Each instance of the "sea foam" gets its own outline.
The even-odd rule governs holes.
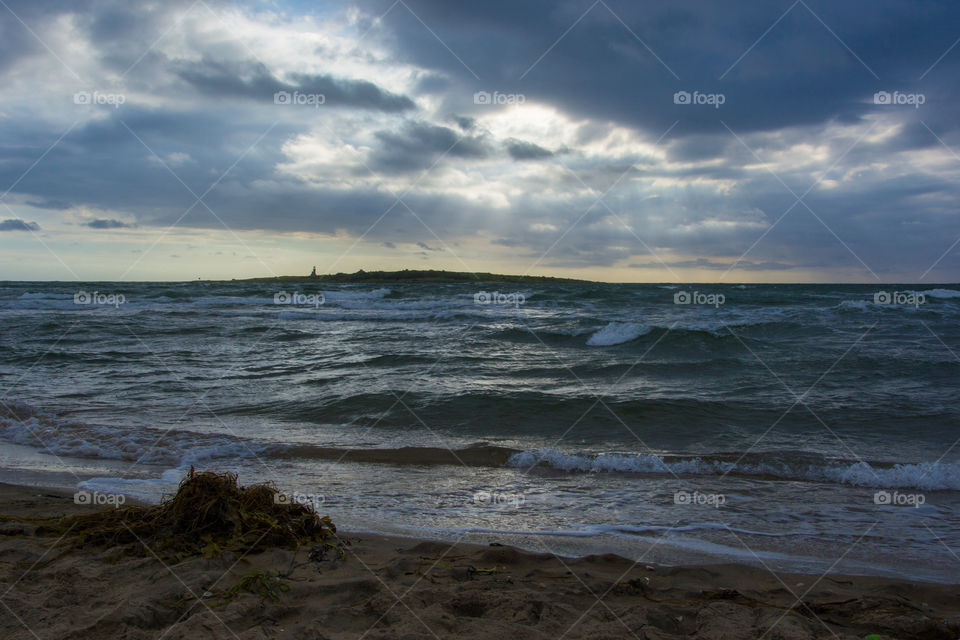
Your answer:
[[[525,469],[540,465],[567,472],[702,475],[764,476],[880,488],[913,488],[927,490],[960,490],[960,463],[928,462],[894,464],[890,466],[872,465],[864,461],[852,463],[792,464],[784,461],[750,462],[711,459],[704,457],[670,459],[654,454],[629,454],[607,453],[596,455],[571,454],[548,448],[518,452],[508,459],[508,466]]]
[[[652,331],[652,327],[643,324],[633,323],[610,322],[609,324],[594,333],[587,341],[587,345],[594,346],[609,346],[623,343],[631,341]]]

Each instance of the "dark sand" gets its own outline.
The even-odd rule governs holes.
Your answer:
[[[134,558],[109,550],[71,550],[68,539],[40,536],[18,518],[96,510],[74,505],[69,495],[33,487],[0,485],[0,597],[0,637],[13,639],[280,638],[302,639],[381,638],[534,638],[743,639],[766,638],[773,640],[827,639],[954,640],[960,636],[960,587],[883,578],[778,574],[739,565],[670,568],[640,564],[612,555],[568,559],[501,546],[456,545],[406,538],[340,533],[352,543],[344,560],[310,561],[307,549],[296,552],[276,549],[245,557],[230,553],[211,559],[193,559],[169,566],[154,557]],[[242,593],[230,599],[226,593],[245,576],[258,571],[268,572],[276,597]]]

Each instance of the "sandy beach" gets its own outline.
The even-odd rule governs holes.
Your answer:
[[[913,582],[882,578],[780,574],[738,565],[661,567],[610,555],[567,558],[522,551],[507,546],[458,544],[344,532],[338,534],[350,543],[343,558],[310,559],[308,550],[271,549],[246,555],[228,552],[213,558],[194,558],[171,565],[155,557],[128,557],[112,549],[73,549],[68,536],[38,535],[30,518],[96,511],[92,507],[75,505],[68,493],[0,484],[0,606],[0,634],[8,639],[49,638],[243,638],[337,639],[356,638],[526,638],[753,639],[802,640],[814,638],[952,640],[960,636],[960,586]]]

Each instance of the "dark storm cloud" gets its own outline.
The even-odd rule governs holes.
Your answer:
[[[355,107],[392,112],[398,112],[412,109],[416,106],[410,98],[388,92],[367,80],[338,78],[324,74],[293,74],[294,84],[281,81],[271,74],[263,64],[258,62],[222,62],[206,59],[196,63],[182,64],[178,70],[178,76],[206,95],[214,97],[244,98],[257,101],[276,103],[276,95],[281,92],[323,96],[323,105],[327,107]]]
[[[683,137],[675,143],[669,145],[669,159],[679,162],[689,162],[724,157],[732,146],[738,143],[725,131],[724,134],[706,135],[695,137]]]
[[[17,191],[34,203],[58,209],[81,205],[107,210],[126,210],[148,221],[164,210],[185,210],[224,173],[236,181],[249,182],[270,174],[274,165],[284,158],[279,148],[292,130],[282,122],[270,129],[270,123],[246,122],[225,118],[223,112],[205,111],[155,111],[127,105],[122,109],[110,112],[106,118],[79,125],[58,144],[52,146],[59,134],[55,132],[42,132],[35,126],[7,132],[15,150],[0,162],[0,184],[12,184],[18,180]],[[185,154],[194,161],[181,166],[173,166],[168,159],[172,154]],[[32,171],[22,174],[47,148],[51,147]],[[271,133],[251,147],[268,129]]]
[[[46,29],[55,21],[68,19],[71,25],[97,45],[96,54],[102,64],[122,73],[138,62],[157,57],[157,53],[150,47],[167,29],[164,19],[169,16],[172,21],[182,17],[197,4],[191,0],[170,0],[152,5],[143,3],[123,3],[110,0],[49,0],[42,2],[31,0],[5,0],[3,8],[4,19],[0,20],[0,72],[25,57],[49,55]],[[56,73],[66,78],[83,81],[88,80],[80,69],[74,69],[75,61],[68,56],[60,56],[63,61]],[[212,9],[225,4],[220,0],[208,0],[205,4]],[[128,80],[137,81],[136,74]]]
[[[423,237],[427,229],[389,194],[373,188],[317,187],[275,172],[276,165],[287,158],[280,149],[293,133],[287,125],[278,124],[254,146],[255,141],[270,128],[270,123],[237,121],[222,117],[223,113],[199,111],[159,112],[128,106],[104,119],[81,125],[46,153],[41,163],[22,177],[22,172],[56,140],[57,135],[29,129],[12,132],[17,161],[0,162],[0,184],[18,181],[17,192],[28,196],[29,202],[59,208],[86,205],[97,209],[123,211],[136,217],[138,224],[200,228],[250,230],[362,233],[389,209],[392,213],[372,229],[370,239],[415,242]],[[383,145],[375,156],[375,162],[397,162],[397,172],[435,159],[441,154],[470,158],[482,157],[488,151],[481,137],[462,137],[447,128],[412,122],[396,132],[382,131]],[[476,229],[466,220],[449,214],[452,210],[476,218],[482,216],[483,209],[457,196],[408,194],[403,199],[422,221],[441,234],[466,234]],[[172,153],[185,153],[192,161],[181,165],[163,164]],[[212,187],[199,204],[195,199]],[[366,168],[358,172],[368,177]]]
[[[56,210],[63,211],[61,210],[66,210],[72,207],[71,203],[61,200],[26,200],[25,204],[29,206],[41,209]]]
[[[372,169],[388,173],[402,173],[421,170],[429,167],[441,157],[480,159],[486,157],[490,152],[489,146],[483,135],[470,136],[460,134],[450,128],[422,122],[408,122],[399,130],[384,130],[375,132],[375,136],[380,143],[369,160]]]
[[[926,90],[945,99],[945,109],[958,93],[954,82],[943,82],[957,73],[957,56],[945,58],[923,81],[919,78],[956,39],[954,26],[960,19],[960,6],[947,3],[918,5],[893,2],[835,3],[813,0],[792,6],[790,2],[773,3],[693,1],[681,4],[666,0],[638,4],[624,0],[606,2],[534,0],[518,4],[510,2],[457,3],[456,8],[442,0],[409,0],[410,12],[397,7],[385,15],[381,29],[395,44],[397,55],[460,81],[463,93],[450,98],[466,101],[473,89],[523,93],[527,99],[551,102],[568,111],[596,119],[608,118],[660,134],[679,118],[684,123],[683,136],[708,131],[725,133],[720,118],[737,131],[771,130],[832,120],[854,122],[875,107],[869,103],[876,90]],[[674,104],[673,95],[680,90],[726,94],[722,108]],[[388,0],[360,0],[370,16],[379,16],[390,7]],[[424,22],[440,38],[425,37]]]
[[[102,230],[109,229],[128,228],[132,225],[113,219],[96,219],[85,224],[87,226],[94,229],[100,229]]]
[[[40,229],[39,225],[35,222],[27,222],[21,219],[7,219],[0,222],[0,231],[35,231]]]
[[[91,9],[96,3],[92,0],[51,0],[47,2],[39,3],[32,0],[6,0],[0,9],[3,13],[3,19],[0,19],[0,72],[5,71],[23,58],[40,54],[46,51],[43,42],[23,26],[24,24],[33,25],[34,34],[42,23],[59,14],[71,11],[83,11]]]
[[[506,142],[507,149],[510,156],[515,160],[534,160],[546,158],[553,156],[553,152],[530,142],[519,140],[511,139]]]
[[[454,116],[453,119],[457,126],[466,131],[473,129],[476,125],[476,119],[471,117],[458,116]]]

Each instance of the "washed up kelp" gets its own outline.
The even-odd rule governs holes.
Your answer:
[[[132,555],[153,556],[175,561],[197,555],[210,557],[224,552],[253,553],[270,548],[314,547],[312,556],[323,556],[328,550],[342,556],[343,544],[336,534],[336,528],[328,516],[321,517],[311,506],[288,500],[271,484],[260,484],[244,487],[238,485],[236,473],[195,472],[191,473],[182,480],[176,493],[156,506],[129,505],[98,512],[63,517],[55,527],[73,540],[76,547],[117,547]]]

